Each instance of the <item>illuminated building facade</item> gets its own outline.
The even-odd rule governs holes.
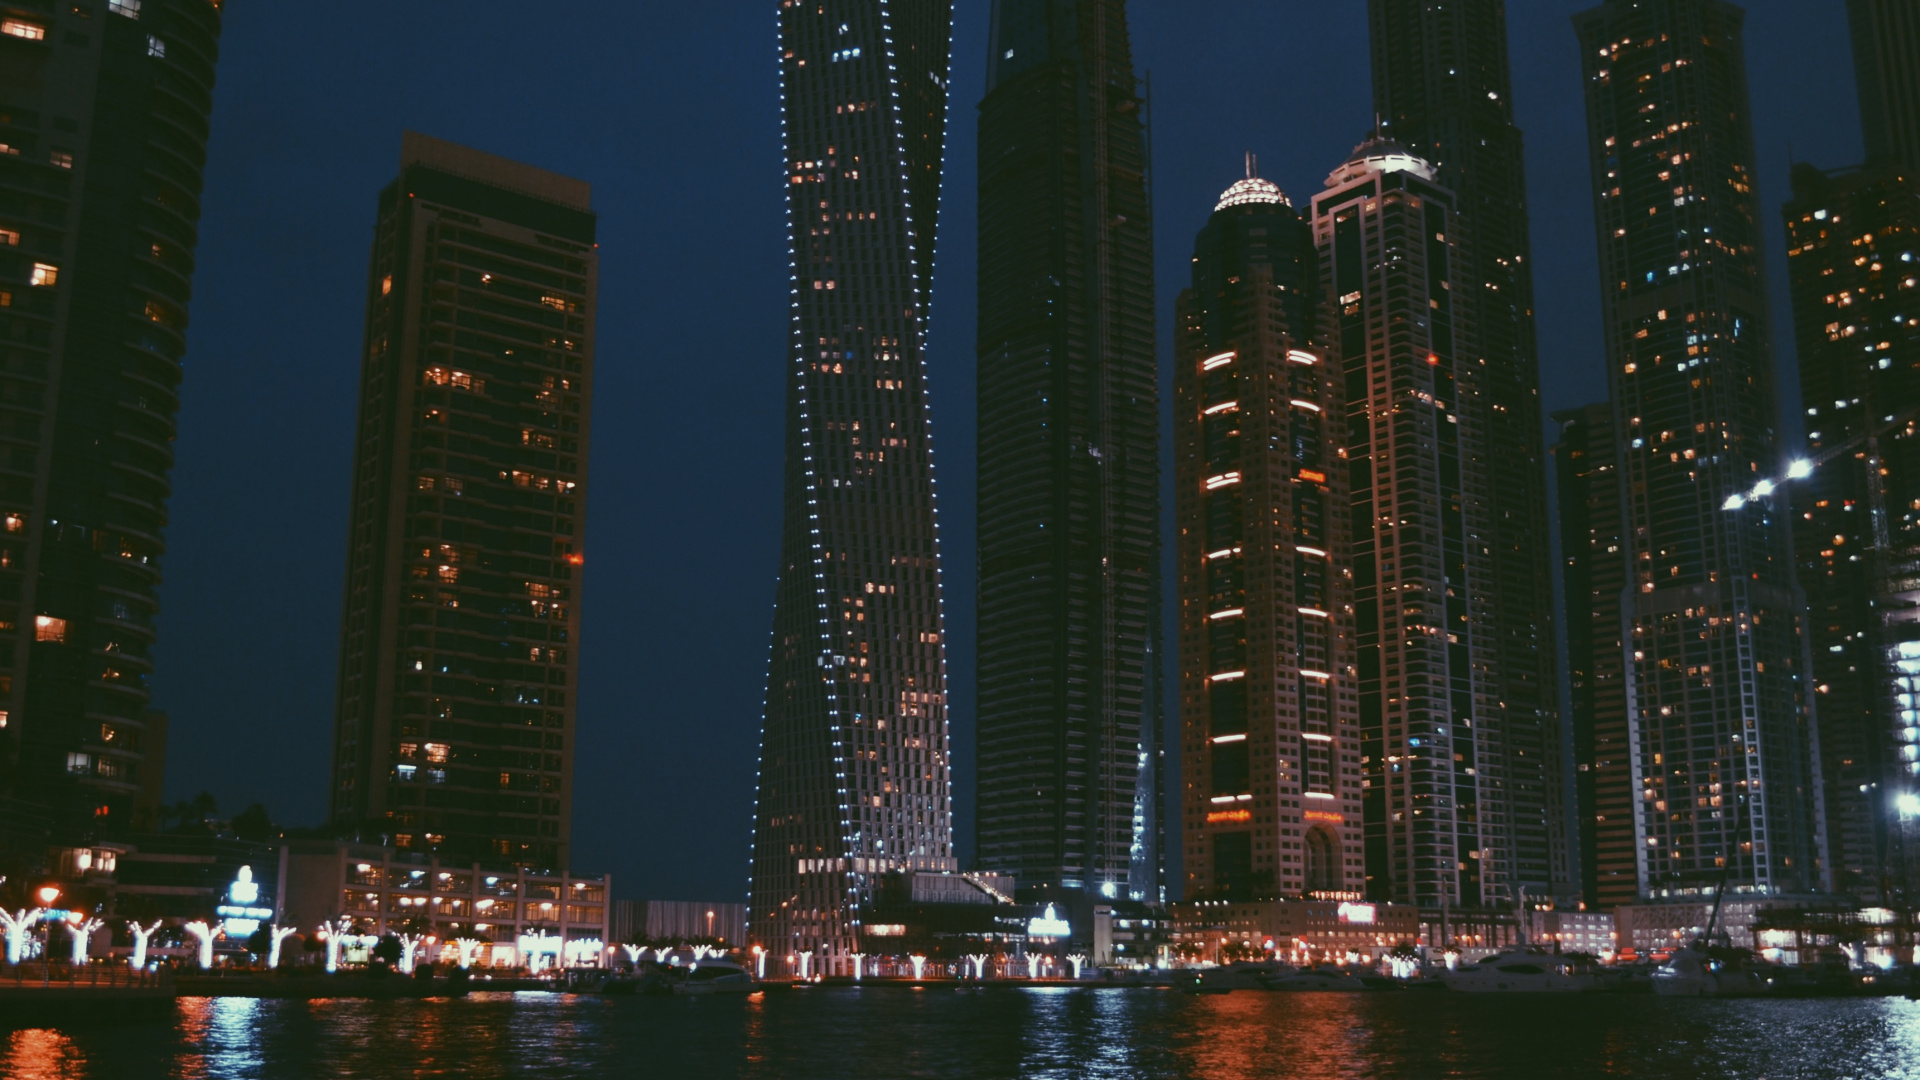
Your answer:
[[[1403,903],[1508,906],[1520,885],[1511,758],[1533,747],[1507,743],[1492,672],[1491,597],[1496,585],[1489,559],[1491,477],[1487,470],[1481,365],[1475,363],[1472,312],[1456,305],[1454,284],[1467,270],[1458,248],[1453,194],[1436,182],[1434,167],[1394,141],[1375,138],[1332,173],[1312,207],[1328,313],[1330,343],[1342,365],[1350,478],[1351,544],[1368,899]]]
[[[453,861],[564,869],[568,855],[580,588],[597,251],[588,184],[408,132],[399,176],[380,196],[368,291],[331,792],[333,827]]]
[[[1353,626],[1343,379],[1318,344],[1319,262],[1311,227],[1275,184],[1250,176],[1227,190],[1195,244],[1192,287],[1179,296],[1175,378],[1176,510],[1185,885],[1186,899],[1262,900],[1318,893],[1359,893],[1366,887],[1361,834],[1360,737]]]
[[[502,968],[605,965],[610,937],[612,878],[525,869],[509,870],[370,844],[297,841],[282,849],[277,888],[281,925],[304,928],[349,926],[343,960],[364,964],[371,948],[383,935],[409,933],[431,938],[419,959],[463,967]]]
[[[1324,963],[1344,963],[1351,954],[1363,964],[1379,963],[1397,946],[1421,944],[1421,909],[1410,905],[1365,902],[1354,900],[1295,900],[1255,901],[1205,900],[1173,904],[1170,913],[1176,951],[1185,959],[1224,962],[1263,954],[1303,966]]]
[[[1920,286],[1920,188],[1899,165],[1830,173],[1802,164],[1794,172],[1794,198],[1784,210],[1811,476],[1792,491],[1799,582],[1807,594],[1822,766],[1827,802],[1827,838],[1835,889],[1891,903],[1887,888],[1916,853],[1901,827],[1902,799],[1920,795]],[[1920,817],[1920,807],[1907,804],[1906,817]]]
[[[1629,575],[1622,512],[1624,502],[1611,404],[1603,402],[1554,415],[1561,426],[1555,454],[1564,563],[1574,779],[1572,797],[1579,827],[1574,882],[1586,905],[1607,908],[1634,902],[1640,895],[1634,797],[1632,739],[1628,718],[1622,610]]]
[[[980,870],[1014,876],[1022,889],[1054,888],[1106,899],[1160,900],[1159,731],[1161,716],[1159,406],[1146,148],[1123,0],[995,0],[986,95],[980,106],[978,396],[978,674],[977,837]]]
[[[1584,61],[1608,362],[1627,566],[1622,618],[1631,768],[1608,778],[1629,785],[1641,896],[1671,901],[1713,893],[1725,879],[1733,891],[1760,894],[1806,890],[1818,880],[1819,793],[1815,778],[1802,597],[1795,584],[1785,507],[1760,485],[1785,467],[1778,434],[1740,10],[1719,0],[1612,0],[1575,18]]]
[[[1478,543],[1486,548],[1476,599],[1483,605],[1491,700],[1500,730],[1506,875],[1536,898],[1559,894],[1571,886],[1569,837],[1546,472],[1523,136],[1515,123],[1504,0],[1451,0],[1445,3],[1369,0],[1375,109],[1383,132],[1432,164],[1439,184],[1453,193],[1457,258],[1450,277],[1457,322],[1472,328],[1459,362],[1476,369],[1474,401],[1467,403],[1484,457],[1475,485],[1484,485],[1490,505]]]
[[[0,846],[49,829],[72,841],[136,828],[135,805],[165,736],[147,727],[154,627],[214,78],[222,20],[219,3],[206,0],[118,0],[92,5],[0,3],[0,326],[0,678]]]
[[[779,14],[793,298],[788,373],[784,533],[762,741],[751,862],[749,937],[771,955],[768,974],[853,974],[862,909],[885,874],[909,871],[954,872],[945,660],[925,349],[946,124],[952,4],[928,1],[846,0],[823,4],[783,0]]]

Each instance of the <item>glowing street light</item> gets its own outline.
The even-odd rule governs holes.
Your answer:
[[[43,908],[51,908],[52,904],[60,897],[61,891],[56,887],[49,885],[39,889],[37,895]]]
[[[1791,480],[1801,480],[1809,478],[1813,474],[1814,467],[1811,461],[1804,459],[1799,459],[1790,464],[1786,477]]]
[[[1906,793],[1898,796],[1896,800],[1897,809],[1903,818],[1920,818],[1920,794]]]

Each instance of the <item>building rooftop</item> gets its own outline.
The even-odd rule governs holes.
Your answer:
[[[1436,172],[1432,164],[1415,154],[1403,144],[1386,136],[1374,135],[1357,147],[1349,160],[1334,170],[1327,179],[1327,188],[1337,187],[1371,173],[1384,173],[1402,171],[1413,172],[1430,181],[1435,179]]]

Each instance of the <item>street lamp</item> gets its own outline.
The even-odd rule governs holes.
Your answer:
[[[37,896],[43,908],[50,908],[61,894],[61,890],[54,886],[48,885],[38,890]]]

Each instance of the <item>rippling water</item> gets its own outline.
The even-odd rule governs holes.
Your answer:
[[[987,992],[834,989],[752,998],[574,998],[552,995],[487,995],[441,1002],[183,1000],[172,1023],[0,1031],[0,1076],[10,1080],[177,1078],[184,1080],[596,1077],[797,1080],[861,1077],[951,1080],[1195,1078],[1201,1080],[1320,1078],[1516,1080],[1616,1077],[1638,1080],[1855,1080],[1920,1077],[1920,1004],[1903,1001],[1710,1002],[1641,998],[1562,998],[1238,993],[1212,998],[1142,990],[999,990]]]

